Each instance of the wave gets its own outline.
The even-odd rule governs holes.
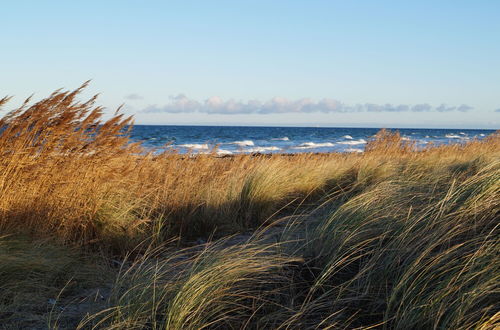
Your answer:
[[[343,138],[346,139],[351,140],[354,138],[350,135],[344,135]]]
[[[296,149],[303,149],[318,148],[327,147],[331,147],[335,146],[335,144],[330,142],[320,143],[308,142],[304,142],[306,143],[303,143],[298,146],[294,147]]]
[[[209,148],[208,144],[182,144],[177,146],[191,149],[209,149]]]
[[[291,140],[289,138],[285,136],[286,137],[276,138],[271,138],[271,140],[278,141],[287,141]]]
[[[462,138],[462,136],[454,134],[446,134],[445,137],[448,138],[458,138],[458,139]]]
[[[243,151],[248,152],[254,153],[259,152],[274,151],[278,151],[282,149],[280,148],[275,146],[271,146],[269,147],[258,147],[250,148]]]
[[[350,141],[346,141],[338,142],[339,144],[350,145],[357,145],[366,144],[367,142],[366,140],[362,139],[358,140]]]
[[[364,150],[353,148],[352,148],[345,149],[345,152],[354,153],[362,153],[363,151]]]
[[[229,142],[225,144],[232,144],[244,147],[245,146],[254,146],[254,142],[251,140],[241,140],[243,141],[239,141]]]
[[[222,149],[218,149],[217,152],[218,155],[230,155],[234,153],[228,150]]]

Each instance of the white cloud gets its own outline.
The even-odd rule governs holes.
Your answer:
[[[474,108],[468,105],[463,104],[461,105],[457,108],[457,110],[462,112],[466,112],[473,109]]]
[[[455,106],[447,106],[446,104],[442,104],[435,109],[439,112],[446,112],[453,111],[457,109]]]
[[[428,104],[418,104],[411,106],[411,110],[414,112],[427,112],[432,110],[432,106]]]
[[[152,105],[143,110],[147,112],[186,113],[197,112],[211,114],[249,114],[294,113],[310,113],[314,112],[333,113],[372,112],[440,112],[458,111],[465,112],[473,109],[472,107],[464,104],[457,106],[448,106],[444,104],[434,107],[428,104],[417,104],[413,105],[401,104],[397,105],[389,104],[374,104],[370,103],[351,105],[347,105],[337,100],[325,98],[318,101],[308,98],[293,100],[281,97],[275,97],[263,102],[258,100],[240,101],[232,99],[224,100],[216,95],[201,102],[189,98],[183,94],[179,95],[170,97],[170,101],[164,105]]]

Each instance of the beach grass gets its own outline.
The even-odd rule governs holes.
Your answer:
[[[155,153],[128,139],[133,118],[124,118],[119,112],[106,120],[94,97],[85,102],[77,101],[86,84],[74,91],[58,91],[37,103],[27,100],[21,107],[6,114],[0,122],[0,320],[7,328],[184,329],[325,329],[329,328],[442,329],[494,329],[500,323],[500,236],[500,133],[462,144],[418,148],[395,132],[382,130],[369,141],[363,154],[237,155],[219,158],[216,153],[202,154]],[[3,98],[0,105],[6,108],[9,98]]]

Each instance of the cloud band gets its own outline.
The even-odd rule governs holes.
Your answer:
[[[211,97],[202,102],[188,98],[184,93],[179,95],[170,97],[170,101],[166,104],[162,106],[154,105],[149,106],[143,111],[149,113],[190,113],[197,112],[211,114],[269,114],[292,113],[311,113],[315,112],[328,113],[380,112],[450,112],[454,111],[465,112],[472,110],[472,107],[464,104],[457,106],[449,106],[444,104],[434,107],[426,103],[422,104],[409,105],[375,104],[368,103],[364,104],[348,105],[334,99],[327,98],[317,101],[308,98],[304,98],[296,100],[291,100],[284,98],[276,97],[264,102],[257,100],[242,101],[230,100],[224,100],[219,97]]]

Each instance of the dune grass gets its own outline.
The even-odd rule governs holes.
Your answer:
[[[0,322],[10,328],[181,329],[269,329],[381,328],[390,329],[493,329],[500,324],[500,243],[499,236],[500,202],[500,135],[496,133],[483,140],[418,150],[396,132],[381,130],[368,144],[364,154],[238,155],[220,158],[213,154],[204,155],[154,154],[129,141],[127,135],[133,120],[117,113],[106,121],[94,98],[82,103],[76,99],[86,85],[74,91],[58,91],[38,103],[27,102],[0,120]]]
[[[63,241],[84,245],[112,245],[119,249],[131,247],[127,245],[132,239],[132,245],[154,233],[160,240],[176,236],[193,239],[215,230],[222,232],[258,225],[284,205],[322,189],[330,177],[339,169],[345,156],[334,155],[321,157],[311,155],[258,157],[239,156],[218,159],[214,155],[180,156],[169,152],[159,155],[149,154],[137,144],[130,144],[127,138],[127,129],[131,123],[130,118],[125,119],[119,114],[106,121],[102,120],[102,108],[94,106],[94,98],[84,103],[77,102],[76,97],[85,86],[73,92],[58,91],[46,99],[32,105],[27,104],[5,116],[0,123],[4,129],[0,135],[1,209],[0,229],[4,232],[18,232],[59,238]]]
[[[37,328],[51,327],[57,323],[63,307],[69,304],[79,304],[80,311],[72,306],[65,310],[62,319],[66,327],[76,327],[83,311],[92,311],[91,305],[98,305],[103,302],[99,293],[99,289],[106,290],[107,283],[113,279],[114,273],[100,256],[85,255],[76,249],[67,246],[63,247],[48,240],[39,240],[35,241],[26,237],[11,237],[5,236],[0,238],[0,328],[10,329]],[[92,304],[87,300],[94,300],[95,296],[100,298]]]

